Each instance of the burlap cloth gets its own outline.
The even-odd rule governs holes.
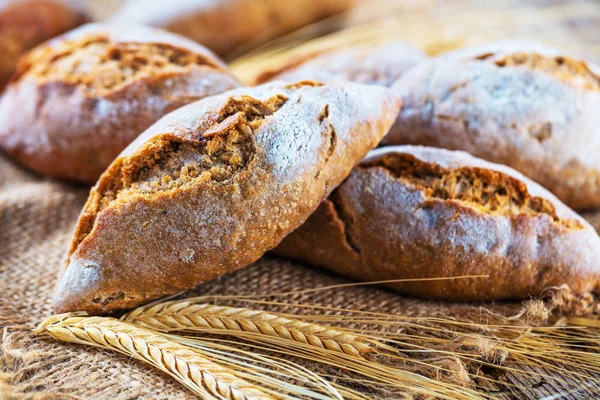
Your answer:
[[[191,394],[168,377],[142,364],[120,355],[82,346],[59,343],[48,337],[34,335],[30,330],[51,313],[49,302],[58,270],[62,267],[63,257],[77,216],[87,196],[88,188],[70,185],[34,176],[0,154],[0,399],[22,398],[43,399],[66,398],[149,399],[194,398]],[[195,294],[254,294],[278,292],[333,285],[346,281],[322,272],[281,260],[266,257],[257,263],[217,280],[203,284],[195,290]],[[407,315],[452,316],[472,314],[482,315],[482,305],[438,303],[406,298],[385,290],[371,287],[347,287],[293,296],[285,301]],[[509,315],[519,311],[520,303],[483,305],[487,309]],[[291,308],[284,311],[302,313],[303,309]],[[283,310],[270,307],[275,311]]]

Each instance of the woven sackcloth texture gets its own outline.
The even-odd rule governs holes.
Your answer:
[[[57,273],[62,266],[63,258],[75,220],[85,200],[88,189],[57,182],[35,176],[16,165],[4,156],[0,157],[0,399],[61,399],[65,398],[148,399],[193,398],[191,394],[168,377],[142,364],[120,355],[78,345],[63,344],[44,336],[36,336],[30,330],[51,314],[49,302]],[[522,305],[518,303],[494,304],[489,305],[440,303],[406,298],[385,290],[368,287],[346,287],[291,296],[285,301],[413,316],[438,316],[445,317],[473,315],[484,315],[482,308],[507,315],[515,314]],[[273,293],[334,285],[346,281],[322,272],[281,260],[266,257],[255,264],[212,282],[207,282],[193,291],[193,295],[252,294]],[[299,313],[306,312],[296,307],[267,307],[273,311]],[[540,393],[531,391],[531,397],[535,397]],[[552,387],[545,389],[552,392]]]

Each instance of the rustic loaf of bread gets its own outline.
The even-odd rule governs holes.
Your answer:
[[[307,79],[323,82],[338,82],[349,81],[366,84],[374,84],[389,87],[397,80],[411,67],[427,59],[426,54],[414,46],[401,42],[394,41],[376,45],[368,45],[326,50],[310,54],[294,61],[277,70],[264,72],[257,79],[257,83],[277,80],[291,82]]]
[[[461,50],[421,64],[408,71],[393,87],[406,103],[395,126],[385,140],[386,144],[418,144],[466,151],[478,157],[512,167],[550,190],[569,206],[576,208],[600,207],[600,127],[600,69],[596,66],[553,49],[529,42],[502,42],[485,46]]]
[[[38,44],[73,28],[87,21],[87,17],[80,10],[73,8],[71,4],[58,0],[5,0],[0,3],[0,91],[4,88],[13,72],[21,55]]]
[[[118,154],[137,136],[161,117],[174,109],[204,97],[219,93],[240,86],[217,57],[205,48],[180,36],[146,27],[89,24],[39,46],[22,59],[15,77],[0,102],[0,147],[24,165],[40,173],[66,179],[93,183]]]
[[[208,47],[217,53],[222,55],[244,45],[258,45],[326,17],[348,10],[356,0],[174,0],[127,0],[110,20],[119,23],[135,23],[159,27],[188,37]]]
[[[545,189],[510,168],[478,159],[463,152],[424,147],[392,146],[381,148],[371,153],[300,228],[284,239],[275,252],[280,255],[305,261],[362,281],[434,278],[481,275],[489,277],[391,283],[387,285],[401,292],[420,296],[459,300],[524,299],[541,294],[545,288],[567,284],[576,293],[600,290],[600,239],[592,227]]]
[[[83,310],[97,314],[129,307],[166,295],[173,294],[251,263],[278,244],[284,236],[299,226],[382,138],[396,118],[400,103],[390,89],[353,84],[324,86],[310,81],[284,86],[263,86],[235,90],[188,105],[164,117],[141,135],[116,159],[95,185],[80,216],[63,273],[55,293],[54,304],[58,311]]]

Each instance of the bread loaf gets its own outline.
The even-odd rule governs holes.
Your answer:
[[[308,55],[290,63],[280,69],[266,72],[257,78],[257,83],[277,80],[291,82],[307,79],[323,82],[338,82],[349,81],[366,84],[374,84],[389,87],[411,67],[427,59],[426,55],[420,50],[406,43],[393,41],[378,45],[368,45],[326,50]]]
[[[355,0],[187,0],[127,0],[110,20],[120,23],[136,23],[163,28],[190,38],[208,47],[217,53],[222,55],[242,46],[255,46],[329,16],[348,10],[353,4]]]
[[[19,57],[28,50],[40,43],[75,27],[87,21],[87,16],[64,1],[58,0],[5,0],[0,3],[0,90],[4,89],[16,67]]]
[[[502,42],[485,46],[461,50],[421,64],[408,71],[393,87],[404,100],[405,106],[399,115],[397,123],[385,140],[386,144],[418,144],[466,151],[478,157],[512,167],[550,190],[573,209],[600,207],[600,158],[597,154],[600,147],[600,73],[598,67],[560,51],[529,42]]]
[[[210,95],[217,94],[239,86],[226,67],[216,56],[202,46],[177,35],[145,27],[89,24],[46,43],[32,51],[21,61],[16,76],[0,102],[0,147],[24,165],[40,173],[60,178],[93,183],[112,161],[133,139],[165,114],[181,106]]]
[[[483,275],[487,277],[393,283],[387,285],[401,292],[426,297],[457,300],[479,300],[524,299],[542,294],[545,288],[567,284],[575,294],[600,290],[600,239],[592,227],[545,189],[512,169],[475,158],[463,152],[423,147],[393,146],[381,148],[371,153],[300,228],[284,239],[276,250],[276,254],[305,261],[361,281],[436,278]]]
[[[376,146],[394,121],[400,103],[389,89],[355,84],[326,85],[304,82],[285,86],[263,86],[235,90],[188,105],[167,115],[138,137],[113,163],[95,185],[80,216],[62,276],[55,292],[54,305],[58,311],[84,310],[94,314],[129,307],[184,290],[251,263],[278,244],[283,237],[299,226],[350,172],[369,150]]]

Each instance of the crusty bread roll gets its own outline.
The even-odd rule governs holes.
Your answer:
[[[385,140],[386,144],[418,144],[466,151],[478,157],[512,167],[547,188],[573,209],[600,207],[600,158],[597,153],[600,148],[600,69],[596,66],[557,50],[529,42],[502,42],[484,46],[455,51],[419,65],[407,72],[393,87],[404,100],[405,106],[399,115],[397,123]]]
[[[0,91],[4,88],[14,70],[21,55],[38,44],[73,28],[87,21],[87,16],[64,1],[58,0],[2,0],[0,4]]]
[[[393,41],[377,45],[367,45],[325,50],[308,55],[293,61],[279,69],[265,72],[257,78],[256,83],[262,83],[275,80],[290,82],[308,79],[323,82],[337,82],[350,81],[365,84],[374,84],[389,87],[397,80],[411,67],[427,59],[425,53],[411,45],[397,41]]]
[[[208,47],[217,53],[222,55],[240,46],[250,44],[257,45],[326,17],[348,10],[356,0],[181,0],[127,0],[110,20],[119,23],[138,23],[163,28],[190,38]]]
[[[137,136],[165,114],[183,105],[239,86],[222,61],[205,48],[185,38],[167,32],[145,27],[96,24],[89,24],[39,46],[23,58],[13,81],[0,102],[0,147],[24,165],[40,173],[60,178],[85,182],[94,182],[118,154]]]
[[[300,228],[284,239],[274,253],[325,267],[340,274],[363,281],[434,278],[481,275],[488,277],[394,283],[387,285],[401,292],[426,297],[457,300],[479,300],[524,299],[541,294],[545,288],[566,284],[576,293],[600,290],[600,239],[592,227],[545,189],[510,168],[478,159],[463,152],[423,147],[393,146],[381,148],[371,153]]]
[[[386,88],[353,84],[339,85],[321,85],[310,81],[284,86],[263,86],[235,90],[188,105],[164,117],[141,135],[117,158],[96,184],[80,216],[62,276],[55,293],[54,304],[58,311],[84,310],[95,314],[134,306],[159,297],[175,293],[249,264],[277,245],[284,236],[299,226],[349,173],[368,151],[376,146],[394,121],[400,106],[399,100]]]

